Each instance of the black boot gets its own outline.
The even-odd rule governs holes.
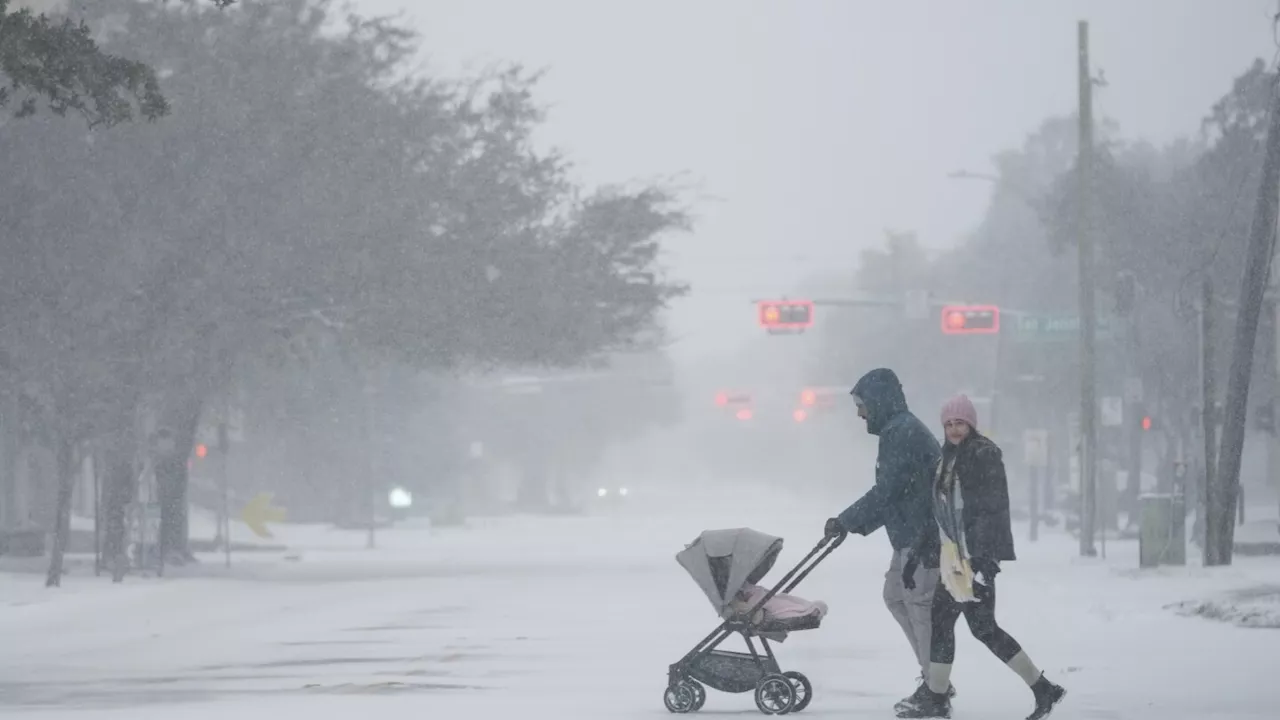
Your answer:
[[[927,685],[923,678],[919,678],[917,688],[909,695],[898,701],[894,707],[895,712],[901,712],[917,703],[921,700],[923,693],[927,691]]]
[[[1035,711],[1028,716],[1026,720],[1040,720],[1048,716],[1055,705],[1063,699],[1066,693],[1065,689],[1047,680],[1042,673],[1039,679],[1031,687],[1036,703]]]
[[[926,681],[921,676],[916,690],[910,695],[899,701],[894,706],[895,712],[900,712],[917,704],[923,701],[925,694],[929,692]],[[953,699],[956,695],[956,690],[953,684],[949,686],[947,694],[948,699]]]
[[[950,718],[951,714],[950,699],[948,693],[935,693],[930,690],[926,683],[915,695],[903,701],[897,709],[897,718]]]

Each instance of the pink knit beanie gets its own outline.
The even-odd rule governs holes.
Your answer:
[[[976,408],[966,395],[962,394],[953,398],[944,404],[941,413],[941,420],[944,425],[951,420],[961,420],[967,423],[971,428],[976,430],[978,426]]]

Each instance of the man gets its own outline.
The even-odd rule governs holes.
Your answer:
[[[903,571],[910,549],[932,518],[929,490],[940,456],[940,446],[930,430],[910,412],[899,379],[892,370],[881,368],[867,372],[852,389],[859,416],[865,420],[868,433],[879,436],[875,483],[868,492],[838,516],[827,521],[826,532],[830,534],[849,533],[867,535],[884,526],[894,552],[885,579],[883,595],[887,607],[906,635],[920,667],[920,683],[924,682],[930,661],[931,607],[939,576],[938,568],[915,567],[913,589],[904,584]],[[903,709],[915,693],[898,702],[895,709]],[[955,696],[952,686],[948,695]]]

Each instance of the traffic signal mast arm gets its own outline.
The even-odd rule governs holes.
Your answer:
[[[882,308],[898,309],[907,322],[932,320],[939,323],[939,331],[946,335],[992,335],[1000,337],[1011,335],[1022,341],[1055,341],[1077,336],[1081,319],[1072,315],[1054,315],[1007,308],[992,304],[973,304],[961,302],[943,302],[932,299],[924,292],[910,292],[901,297],[890,295],[867,295],[799,300],[784,299],[772,300],[751,300],[757,307],[757,323],[770,334],[798,334],[810,329],[815,323],[815,307]],[[1112,329],[1109,315],[1101,314],[1094,318],[1095,332],[1108,335]]]
[[[796,308],[837,307],[864,307],[868,308],[887,307],[906,308],[907,299],[892,296],[876,295],[861,296],[820,298],[809,300],[795,300],[785,299],[771,300],[753,299],[749,301],[759,309],[761,324],[766,327],[773,326],[782,327],[787,325],[781,311],[786,307]],[[998,316],[1007,316],[1014,319],[1039,317],[1034,313],[1001,307],[989,304],[982,305],[957,301],[938,301],[930,299],[928,303],[931,316],[938,317],[937,313],[947,308],[966,309],[993,309]],[[811,310],[805,323],[793,323],[797,325],[803,324],[807,327],[813,323],[813,315]],[[766,317],[771,308],[775,309],[777,314]]]

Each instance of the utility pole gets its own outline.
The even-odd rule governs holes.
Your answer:
[[[382,469],[379,462],[380,442],[376,428],[374,400],[376,389],[372,375],[372,370],[367,370],[365,377],[364,395],[365,425],[367,442],[366,449],[370,463],[366,471],[364,494],[368,505],[366,549],[376,549],[377,501],[376,489],[380,483],[379,473]]]
[[[1078,239],[1081,390],[1080,422],[1081,430],[1080,474],[1081,479],[1080,552],[1082,556],[1094,556],[1098,553],[1094,545],[1096,518],[1097,418],[1095,348],[1096,335],[1094,238],[1091,217],[1093,174],[1092,80],[1090,73],[1087,21],[1078,21],[1079,142],[1078,159],[1079,201],[1079,235]]]
[[[1148,408],[1146,407],[1142,368],[1142,327],[1138,310],[1138,297],[1139,286],[1132,274],[1127,273],[1121,276],[1121,288],[1117,306],[1118,313],[1127,315],[1129,340],[1127,350],[1129,374],[1125,381],[1124,412],[1123,418],[1128,431],[1127,481],[1119,508],[1127,513],[1127,524],[1132,527],[1136,524],[1140,511],[1144,440],[1148,429],[1145,425]]]
[[[1143,462],[1144,437],[1147,431],[1143,426],[1143,421],[1146,417],[1146,406],[1142,399],[1130,402],[1124,418],[1128,433],[1127,479],[1122,506],[1128,514],[1127,524],[1133,525],[1140,512],[1141,481]]]
[[[218,427],[218,439],[220,463],[220,483],[221,501],[220,524],[219,533],[222,537],[224,550],[224,562],[227,569],[231,568],[231,547],[229,495],[229,450],[230,446],[229,433],[225,414]]]
[[[1273,321],[1272,334],[1273,344],[1271,362],[1272,381],[1269,405],[1271,412],[1272,423],[1268,437],[1268,480],[1275,485],[1277,492],[1277,499],[1280,500],[1280,300],[1273,300],[1270,305]],[[1275,283],[1273,278],[1273,288],[1280,297],[1280,283]]]
[[[1201,538],[1204,563],[1209,564],[1210,549],[1209,544],[1211,517],[1209,496],[1210,490],[1216,483],[1216,392],[1214,380],[1213,329],[1212,315],[1213,311],[1213,288],[1211,279],[1207,274],[1203,283],[1200,307],[1201,383],[1201,422],[1204,445],[1204,476],[1197,496],[1196,527],[1196,536]]]
[[[1210,491],[1210,533],[1206,540],[1205,565],[1231,564],[1235,525],[1233,516],[1240,485],[1239,477],[1246,426],[1246,411],[1256,337],[1275,244],[1278,205],[1280,201],[1280,95],[1272,85],[1271,116],[1267,134],[1259,192],[1251,227],[1241,291],[1232,358],[1228,381],[1217,481]]]

